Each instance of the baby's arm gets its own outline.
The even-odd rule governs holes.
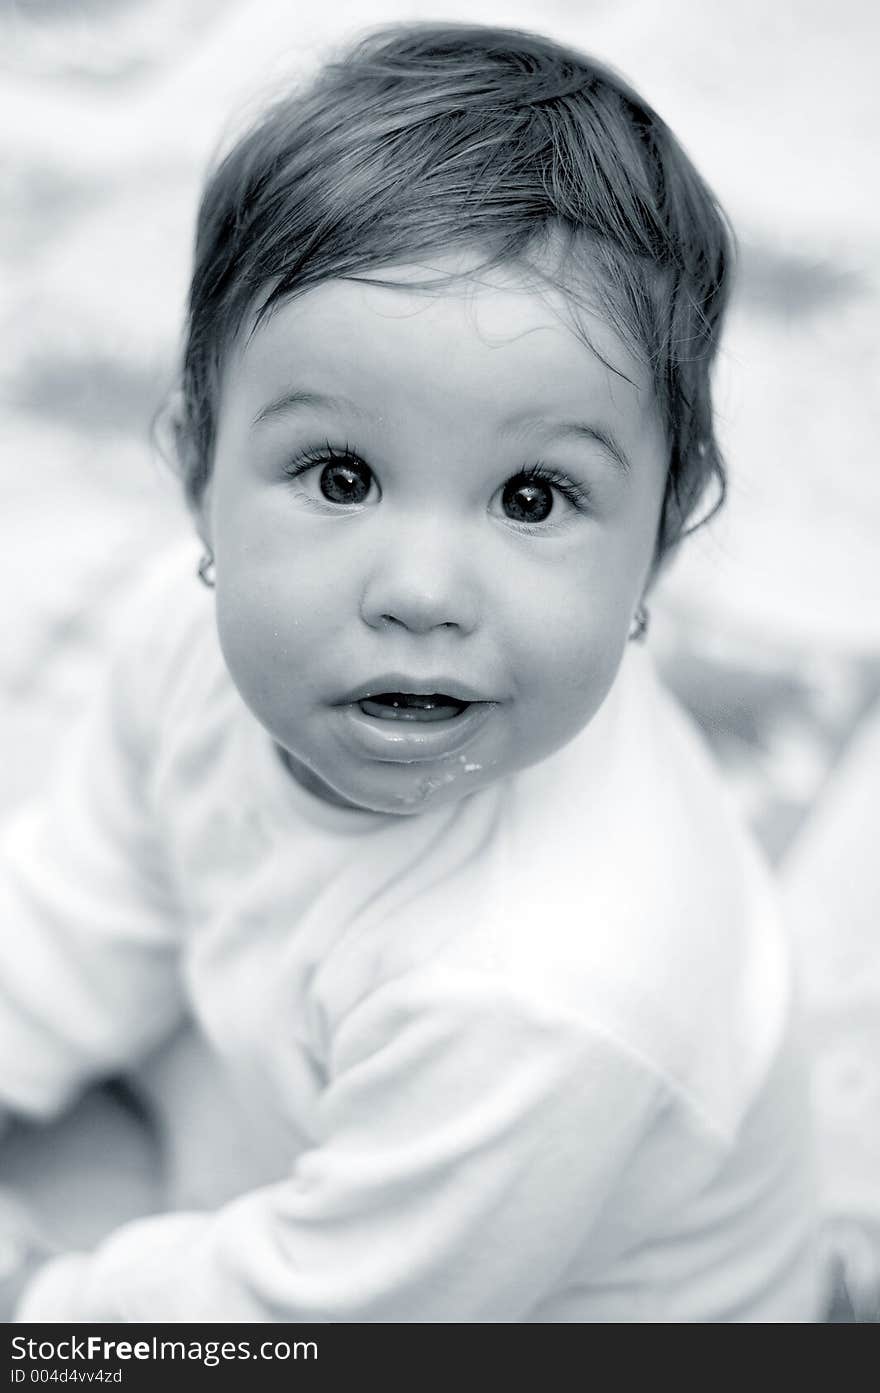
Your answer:
[[[149,700],[149,669],[139,671],[134,643],[116,661],[87,718],[76,731],[62,736],[58,773],[48,797],[38,806],[25,807],[7,826],[0,841],[0,1108],[32,1118],[46,1118],[60,1111],[89,1080],[123,1069],[166,1035],[183,1011],[177,967],[177,916],[173,895],[162,865],[150,809],[148,735],[142,715]]]
[[[21,1318],[37,1320],[155,1320],[373,1322],[420,1321],[517,1321],[528,1317],[569,1268],[635,1149],[656,1118],[664,1090],[652,1073],[581,1023],[475,983],[407,976],[380,989],[350,1013],[329,1046],[330,1077],[321,1095],[315,1126],[319,1139],[279,1184],[250,1193],[213,1214],[179,1214],[139,1221],[117,1231],[94,1255],[65,1257],[43,1270],[23,1303]]]

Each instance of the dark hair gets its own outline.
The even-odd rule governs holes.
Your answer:
[[[658,536],[658,556],[676,544],[712,478],[723,502],[726,472],[714,436],[709,379],[728,293],[733,250],[729,230],[716,201],[663,121],[620,78],[585,55],[534,33],[447,23],[401,25],[372,32],[300,89],[276,102],[222,160],[209,179],[200,206],[183,367],[186,493],[196,505],[210,476],[219,379],[224,355],[246,323],[257,324],[276,304],[335,276],[376,279],[368,273],[442,249],[476,247],[485,252],[484,268],[528,258],[561,234],[567,268],[554,282],[576,297],[578,253],[587,252],[604,314],[650,369],[670,448],[667,488]]]

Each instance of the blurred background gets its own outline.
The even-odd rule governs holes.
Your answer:
[[[653,600],[651,642],[667,680],[700,722],[739,801],[777,871],[798,944],[815,1058],[814,1077],[827,1205],[841,1223],[880,1225],[880,880],[871,831],[880,824],[880,476],[877,466],[880,213],[876,176],[878,9],[859,0],[737,0],[543,0],[537,3],[273,0],[0,0],[0,139],[4,189],[0,213],[0,321],[7,346],[0,370],[3,454],[0,483],[0,814],[43,787],[69,722],[86,699],[142,564],[189,529],[176,486],[149,445],[151,420],[174,376],[200,178],[215,148],[265,97],[356,31],[386,20],[456,18],[537,28],[595,54],[628,77],[673,127],[732,217],[741,248],[740,277],[717,379],[718,414],[732,481],[726,512],[691,540]]]

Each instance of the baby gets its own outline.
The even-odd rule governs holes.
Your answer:
[[[0,1100],[11,1114],[52,1117],[93,1080],[136,1067],[190,1019],[238,1098],[228,1132],[260,1131],[260,1165],[221,1194],[189,1177],[189,1205],[122,1225],[91,1254],[25,1252],[6,1290],[21,1319],[48,1321],[514,1322],[816,1320],[820,1305],[807,1108],[792,1020],[787,952],[759,861],[730,811],[702,744],[657,684],[643,646],[649,588],[723,471],[713,434],[709,378],[729,286],[731,246],[719,208],[666,126],[623,82],[587,57],[533,34],[449,24],[399,27],[370,36],[270,110],[215,169],[201,203],[181,385],[164,418],[204,553],[196,583],[188,556],[163,559],[132,606],[129,637],[45,807],[21,815],[7,835],[3,873]]]

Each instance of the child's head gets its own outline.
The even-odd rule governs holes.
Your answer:
[[[207,185],[199,221],[177,442],[188,496],[216,558],[220,634],[230,671],[250,706],[288,753],[293,771],[327,797],[399,813],[453,798],[561,747],[593,716],[613,681],[635,610],[661,559],[677,544],[712,476],[723,490],[724,476],[713,433],[709,377],[728,288],[731,244],[715,202],[666,127],[623,83],[591,60],[537,36],[477,27],[421,24],[376,34],[271,110],[225,159]]]

